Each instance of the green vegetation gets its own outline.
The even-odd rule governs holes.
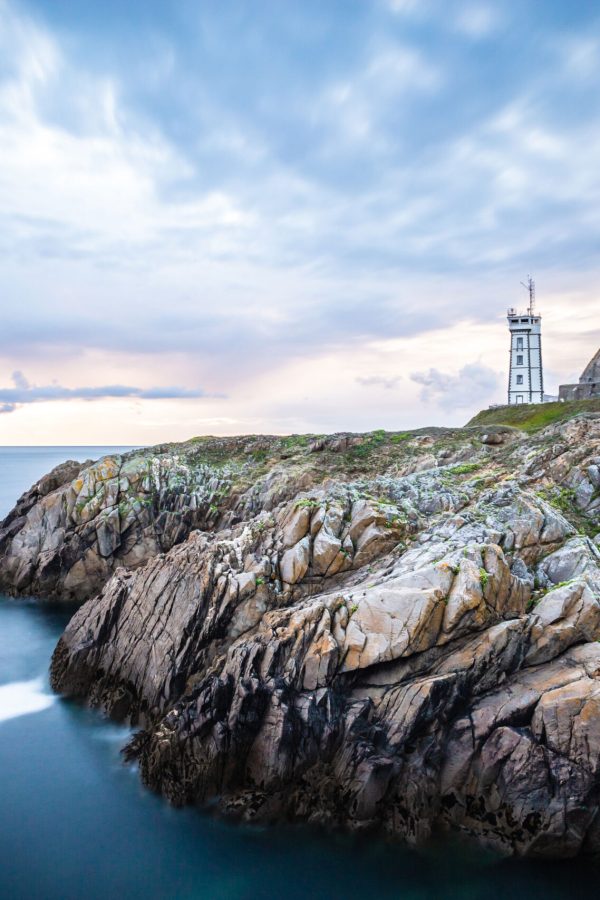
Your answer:
[[[355,458],[363,459],[371,454],[373,450],[385,444],[388,440],[388,433],[383,429],[379,429],[365,435],[362,443],[353,446],[348,450],[348,455]]]
[[[351,447],[349,451],[349,455],[353,457],[361,459],[369,456],[374,447],[368,440],[360,444]]]
[[[390,529],[399,528],[406,524],[406,519],[399,515],[395,514],[385,521],[385,527]]]
[[[576,528],[578,533],[593,539],[597,533],[597,525],[584,515],[578,507],[576,503],[576,492],[573,488],[559,487],[553,487],[538,491],[538,496],[547,502],[562,513],[572,525]]]
[[[123,518],[127,515],[132,506],[134,502],[132,498],[126,498],[120,500],[117,506],[118,512],[120,517]]]
[[[399,433],[390,435],[390,442],[394,444],[398,444],[411,439],[413,435],[409,432],[403,432]]]
[[[285,437],[280,440],[285,449],[298,449],[306,447],[310,440],[315,436],[309,435],[298,435],[294,434]]]
[[[489,573],[482,567],[479,572],[480,578],[480,583],[483,590],[487,587],[489,580]]]
[[[564,514],[572,514],[574,510],[573,508],[575,499],[575,490],[571,488],[556,487],[549,489],[545,489],[538,492],[539,496]]]
[[[300,509],[304,508],[313,509],[317,508],[321,505],[316,499],[310,498],[305,498],[298,500],[295,504],[295,509]]]
[[[600,413],[600,399],[579,401],[557,402],[541,404],[527,404],[507,406],[484,410],[477,415],[467,423],[467,427],[476,426],[510,426],[529,433],[534,433],[552,424],[566,421],[582,413]]]
[[[456,475],[470,474],[471,473],[478,470],[481,466],[481,463],[477,462],[461,464],[452,467],[448,470],[451,474]]]

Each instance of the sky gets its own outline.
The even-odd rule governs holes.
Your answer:
[[[526,307],[527,295],[520,282],[533,275],[542,319],[546,390],[576,379],[600,345],[600,10],[597,0],[501,0],[102,0],[0,0],[0,444],[145,444],[206,434],[322,432],[464,424],[479,408],[506,401],[509,306]]]

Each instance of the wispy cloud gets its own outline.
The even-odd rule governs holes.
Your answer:
[[[357,383],[361,384],[362,386],[369,387],[375,386],[384,388],[388,390],[396,388],[402,380],[402,375],[388,377],[375,375],[373,376],[358,376],[356,379]]]
[[[422,387],[421,398],[424,403],[429,403],[433,402],[454,409],[472,407],[475,402],[482,407],[498,388],[501,378],[499,374],[489,367],[480,363],[472,363],[465,366],[456,374],[447,373],[434,368],[421,372],[415,372],[410,375],[411,380]]]
[[[195,390],[179,387],[161,387],[141,388],[118,384],[89,387],[66,388],[58,384],[41,386],[31,385],[21,371],[13,373],[13,388],[0,388],[0,413],[14,412],[20,405],[42,402],[72,400],[93,400],[110,398],[147,400],[192,399],[222,395],[212,395],[200,390]]]

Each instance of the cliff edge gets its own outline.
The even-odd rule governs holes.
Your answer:
[[[54,688],[141,726],[126,752],[138,760],[143,781],[175,803],[215,804],[222,812],[257,821],[299,820],[357,828],[379,828],[416,844],[440,829],[458,830],[506,853],[553,857],[600,852],[600,553],[594,539],[600,528],[600,420],[583,415],[527,435],[510,428],[491,426],[388,434],[207,439],[137,452],[87,465],[68,463],[26,494],[0,528],[0,582],[5,589],[63,599],[90,598],[76,611],[53,655],[51,675]]]

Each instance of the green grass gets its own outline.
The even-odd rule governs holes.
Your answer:
[[[565,517],[575,528],[579,534],[594,539],[597,533],[597,525],[587,517],[576,505],[576,493],[574,489],[565,487],[554,486],[552,487],[543,489],[537,492],[538,496],[547,502],[562,513]]]
[[[600,398],[592,400],[561,402],[554,402],[542,404],[526,404],[500,407],[482,411],[467,423],[467,427],[476,426],[488,426],[499,425],[510,426],[529,433],[534,433],[552,424],[566,421],[582,413],[591,412],[600,412]]]
[[[281,444],[286,449],[299,449],[307,447],[310,440],[314,437],[313,435],[301,434],[298,435],[294,434],[281,438]]]
[[[364,435],[361,443],[350,447],[347,453],[350,458],[364,459],[370,455],[373,451],[387,443],[389,439],[388,433],[383,429],[377,429]]]
[[[481,467],[481,463],[476,462],[470,463],[460,464],[452,467],[448,470],[450,474],[457,475],[469,474],[477,470]]]

